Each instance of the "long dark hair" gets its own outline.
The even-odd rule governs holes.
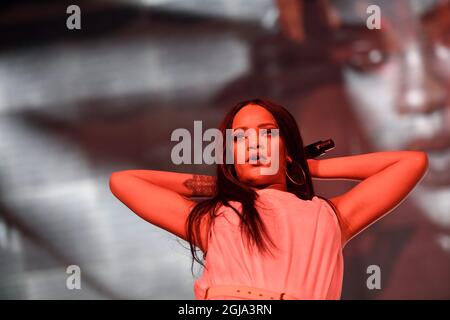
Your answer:
[[[241,233],[245,235],[248,243],[256,244],[259,250],[265,254],[269,249],[264,237],[271,245],[275,245],[270,238],[254,204],[258,195],[256,191],[239,181],[235,171],[234,164],[227,164],[225,157],[230,147],[223,143],[223,160],[221,164],[217,164],[216,190],[213,197],[197,203],[191,211],[187,220],[187,240],[189,241],[192,258],[191,273],[194,264],[194,260],[204,266],[197,256],[194,244],[202,241],[200,234],[200,222],[209,214],[208,235],[211,230],[211,226],[218,208],[223,205],[232,208],[240,218],[240,225]],[[226,129],[231,129],[233,119],[240,109],[250,104],[256,104],[266,109],[272,114],[278,125],[280,136],[283,140],[288,154],[292,159],[300,164],[305,174],[305,183],[301,185],[296,185],[286,178],[287,190],[303,200],[310,200],[315,196],[311,177],[304,152],[303,141],[295,119],[287,109],[267,99],[254,99],[238,102],[226,115],[220,125],[221,136],[226,138]],[[233,206],[229,204],[230,200],[242,203],[242,212],[238,212]],[[204,253],[203,258],[208,254]]]

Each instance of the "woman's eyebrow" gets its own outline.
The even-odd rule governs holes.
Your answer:
[[[269,125],[276,127],[277,127],[277,125],[273,123],[261,123],[263,124],[259,124],[257,127],[259,128],[265,126],[271,126]],[[240,129],[244,129],[245,130],[249,128],[245,126],[240,127],[234,128],[234,130]]]

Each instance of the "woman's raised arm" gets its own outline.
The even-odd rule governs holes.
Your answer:
[[[215,191],[215,177],[213,176],[152,170],[126,170],[112,173],[109,180],[110,191],[123,203],[136,214],[145,220],[187,241],[186,226],[186,221],[189,214],[196,202],[188,198],[190,197],[201,196],[212,196]],[[207,221],[201,226],[203,243],[206,243]],[[195,244],[205,252],[206,248],[202,248],[200,244]]]
[[[114,172],[111,177],[115,175],[124,175],[136,177],[145,181],[171,190],[185,197],[209,197],[214,195],[216,184],[216,177],[214,176],[186,173],[180,173],[168,171],[154,170],[123,170],[125,171]]]
[[[385,151],[349,156],[332,158],[319,160],[309,159],[308,164],[312,177],[328,179],[339,179],[362,180],[359,184],[343,194],[329,199],[337,208],[345,240],[347,241],[398,206],[420,181],[426,173],[428,166],[428,158],[425,152],[418,151]]]

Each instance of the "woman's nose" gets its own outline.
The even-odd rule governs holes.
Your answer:
[[[258,135],[254,135],[249,137],[248,148],[249,150],[256,149],[264,149],[264,142],[262,138]]]
[[[259,143],[257,142],[249,142],[249,146],[248,149],[249,151],[254,150],[258,150],[260,147]]]
[[[403,70],[399,98],[397,106],[399,114],[414,113],[431,113],[439,109],[445,108],[449,96],[446,89],[446,85],[430,66],[432,62],[430,57],[424,54],[423,50],[417,47],[410,47],[402,64]]]

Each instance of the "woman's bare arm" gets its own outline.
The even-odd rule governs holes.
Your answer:
[[[308,159],[308,164],[312,177],[327,179],[338,179],[363,180],[345,193],[330,199],[337,208],[346,242],[399,205],[424,176],[428,167],[428,158],[425,152],[417,151],[385,151],[349,156],[332,158],[320,160]]]
[[[132,176],[162,187],[167,188],[185,197],[210,197],[214,195],[216,184],[216,177],[214,176],[186,173],[180,173],[168,171],[154,170],[126,170],[118,172],[120,173]]]
[[[187,218],[191,210],[196,203],[188,197],[203,196],[212,196],[215,190],[215,183],[216,179],[212,176],[152,170],[125,170],[112,173],[110,177],[109,184],[111,191],[118,199],[139,216],[145,220],[187,241],[186,224]],[[203,244],[197,243],[196,245],[205,252],[207,249],[207,219],[201,224],[201,235]]]

